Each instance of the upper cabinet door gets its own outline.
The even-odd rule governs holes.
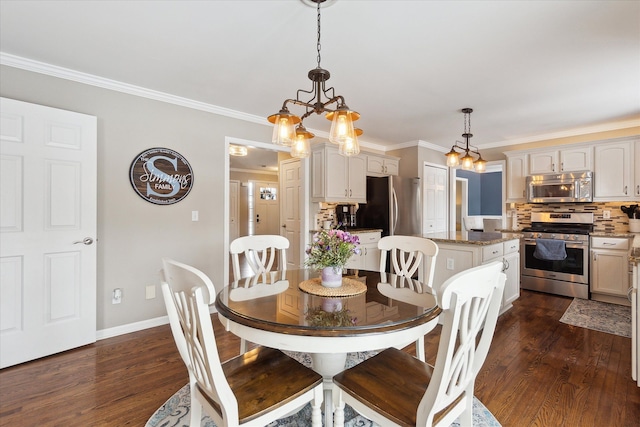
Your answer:
[[[560,151],[560,171],[563,172],[593,170],[592,153],[593,147],[579,147],[581,148],[569,149],[564,149]]]
[[[594,177],[595,185],[594,194],[594,198],[598,200],[621,200],[634,199],[633,176],[632,172],[633,164],[633,142],[621,142],[616,143],[597,145],[594,149],[595,164]]]
[[[529,171],[530,175],[559,172],[558,150],[553,151],[533,153],[529,155]]]
[[[527,166],[527,157],[526,153],[521,155],[511,156],[507,157],[507,178],[506,182],[507,190],[507,202],[520,202],[526,200],[526,177],[528,173]]]

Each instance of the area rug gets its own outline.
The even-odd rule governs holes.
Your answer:
[[[146,423],[145,427],[188,427],[190,415],[190,393],[188,383],[178,391],[157,410]],[[307,427],[311,425],[311,406],[308,404],[295,414],[270,423],[267,427]],[[473,425],[483,427],[502,427],[492,414],[478,399],[474,397],[473,406]],[[380,427],[379,425],[359,415],[351,407],[345,406],[345,427]],[[361,353],[350,353],[347,360],[346,367],[350,367],[372,356],[376,352],[363,352]],[[309,367],[311,362],[310,357],[303,353],[293,353],[290,355]],[[216,427],[216,425],[207,415],[203,415],[200,427]],[[457,420],[451,426],[459,427]]]
[[[631,336],[631,311],[630,307],[602,302],[582,299],[578,298],[574,299],[561,318],[560,322],[576,326],[630,338]]]

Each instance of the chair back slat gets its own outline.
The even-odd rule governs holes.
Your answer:
[[[387,255],[390,254],[390,262],[391,272],[399,276],[414,277],[418,272],[418,279],[426,285],[431,288],[433,284],[434,268],[435,259],[438,253],[438,247],[436,243],[429,239],[415,236],[397,236],[385,236],[378,242],[378,247],[381,251],[380,266],[380,272],[386,271]]]
[[[234,281],[241,278],[240,260],[239,255],[244,254],[248,265],[254,275],[270,272],[274,267],[279,270],[286,270],[286,250],[290,245],[288,239],[282,236],[276,235],[256,235],[252,236],[245,236],[235,239],[230,245],[230,250],[234,274]]]

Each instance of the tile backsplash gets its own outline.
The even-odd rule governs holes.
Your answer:
[[[598,232],[617,233],[629,233],[629,217],[619,208],[624,205],[626,206],[639,203],[627,202],[607,202],[597,203],[565,203],[537,204],[517,203],[516,206],[519,228],[526,227],[531,225],[531,212],[565,212],[594,213],[594,231]],[[610,211],[610,219],[604,219],[604,211]]]

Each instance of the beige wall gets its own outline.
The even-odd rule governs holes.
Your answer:
[[[156,299],[145,300],[145,286],[160,283],[161,257],[171,257],[201,269],[215,282],[222,283],[224,268],[223,262],[224,158],[225,136],[258,141],[270,141],[271,132],[269,127],[74,82],[4,66],[0,70],[0,96],[23,101],[98,116],[98,211],[97,326],[99,330],[151,319],[166,315],[159,286]],[[190,194],[176,205],[160,206],[145,202],[133,191],[128,179],[129,166],[137,154],[150,147],[166,147],[178,151],[189,161],[194,171],[194,185]],[[111,293],[114,288],[122,288],[124,296],[121,305],[111,305]],[[199,210],[199,222],[191,222],[192,210]]]

